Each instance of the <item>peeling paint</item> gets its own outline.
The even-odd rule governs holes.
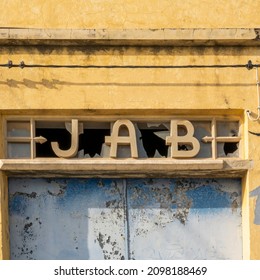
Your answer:
[[[130,245],[131,259],[197,259],[242,259],[241,230],[241,190],[239,184],[239,180],[208,179],[132,179],[127,182],[129,182],[130,200],[129,204],[130,218]],[[223,232],[223,225],[226,229],[225,234]]]
[[[258,187],[254,189],[254,190],[250,192],[250,197],[257,197],[256,200],[256,202],[254,212],[255,215],[254,220],[254,224],[259,225],[260,225],[260,197],[259,199],[260,195],[260,186],[258,186]]]
[[[11,178],[9,182],[11,253],[11,259],[140,259],[242,259],[241,224],[241,182],[237,179],[35,179]],[[225,231],[222,230],[225,225]]]
[[[117,246],[117,242],[115,241],[111,241],[111,236],[109,236],[106,234],[99,233],[97,239],[100,246],[102,250],[104,255],[104,259],[121,259],[121,260],[125,259],[125,258],[120,251],[121,251],[119,247]]]

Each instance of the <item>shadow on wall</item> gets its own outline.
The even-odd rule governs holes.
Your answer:
[[[174,83],[170,82],[166,83],[152,82],[138,82],[134,83],[118,82],[108,82],[106,83],[101,81],[99,82],[78,82],[66,81],[54,79],[44,79],[37,81],[26,79],[20,80],[8,79],[5,81],[0,81],[0,85],[6,85],[12,88],[20,88],[22,85],[28,88],[37,89],[41,86],[51,89],[57,89],[58,86],[115,86],[128,87],[130,86],[135,87],[144,86],[151,87],[155,86],[170,87],[195,87],[193,86],[202,87],[252,87],[256,85],[252,83],[220,83],[222,84],[216,83]]]
[[[257,196],[255,208],[255,213],[254,224],[259,225],[260,225],[260,186],[257,187],[257,188],[250,192],[250,197],[253,197]]]

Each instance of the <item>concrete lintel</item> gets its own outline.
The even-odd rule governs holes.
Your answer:
[[[1,162],[1,171],[5,172],[8,176],[47,177],[60,177],[64,176],[73,177],[116,177],[120,176],[125,177],[209,177],[242,177],[247,170],[251,168],[249,160],[231,160],[225,161],[221,159],[214,160],[210,159],[197,159],[185,160],[163,159],[78,159],[70,159],[66,160],[62,159],[35,159],[31,160],[13,159],[3,159]]]
[[[46,29],[16,28],[0,28],[0,45],[58,45],[56,46],[88,45],[135,46],[194,46],[201,45],[205,46],[224,45],[234,45],[251,46],[260,45],[260,28],[231,28],[213,29],[205,28],[183,29],[166,28],[164,29],[82,29]]]

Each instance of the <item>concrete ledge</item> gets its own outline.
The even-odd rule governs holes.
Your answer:
[[[251,46],[260,45],[260,28],[254,28],[210,29],[205,28],[193,29],[121,29],[117,30],[101,29],[29,29],[23,28],[19,29],[15,28],[0,28],[0,45],[55,45],[59,46],[86,45],[116,45],[120,46],[124,45],[157,46],[192,46],[201,45],[205,46],[224,45],[234,45]]]
[[[166,177],[170,178],[175,177],[242,177],[247,170],[251,168],[251,163],[247,160],[225,160],[219,159],[215,160],[209,159],[178,160],[168,159],[83,159],[71,159],[66,160],[62,159],[36,159],[32,160],[20,159],[4,159],[0,161],[0,171],[4,171],[9,176],[42,177],[86,177],[135,177]]]

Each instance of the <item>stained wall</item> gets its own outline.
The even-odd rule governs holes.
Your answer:
[[[12,115],[50,115],[69,116],[128,115],[155,116],[179,114],[185,116],[214,114],[224,116],[240,115],[243,126],[243,159],[251,159],[252,167],[243,178],[243,235],[246,246],[244,258],[260,259],[259,190],[260,182],[259,123],[248,120],[246,110],[257,113],[256,69],[249,70],[242,68],[165,69],[152,67],[144,69],[115,69],[101,68],[97,69],[11,68],[1,68],[0,79],[0,115],[5,117]],[[57,29],[107,29],[114,30],[133,29],[133,35],[140,29],[151,29],[172,28],[180,29],[187,28],[259,28],[260,22],[258,14],[260,1],[162,1],[59,1],[59,5],[51,1],[14,1],[2,1],[3,13],[0,20],[1,28],[40,28],[42,33],[48,33],[48,28]],[[110,46],[112,44],[71,46],[55,43],[46,45],[29,43],[25,44],[5,41],[0,46],[1,64],[5,64],[10,60],[18,65],[23,60],[25,64],[92,65],[146,65],[155,66],[172,65],[245,64],[251,59],[255,64],[260,64],[260,54],[259,45],[250,44],[241,46],[235,43],[223,44],[215,42],[209,31],[207,41],[211,44],[195,43],[182,45],[174,44],[167,46],[144,46],[130,45]],[[0,258],[9,258],[8,224],[6,195],[7,191],[6,176],[1,172]],[[0,152],[3,158],[4,129],[1,131]],[[255,40],[260,39],[256,31]],[[241,38],[246,35],[241,31]]]

